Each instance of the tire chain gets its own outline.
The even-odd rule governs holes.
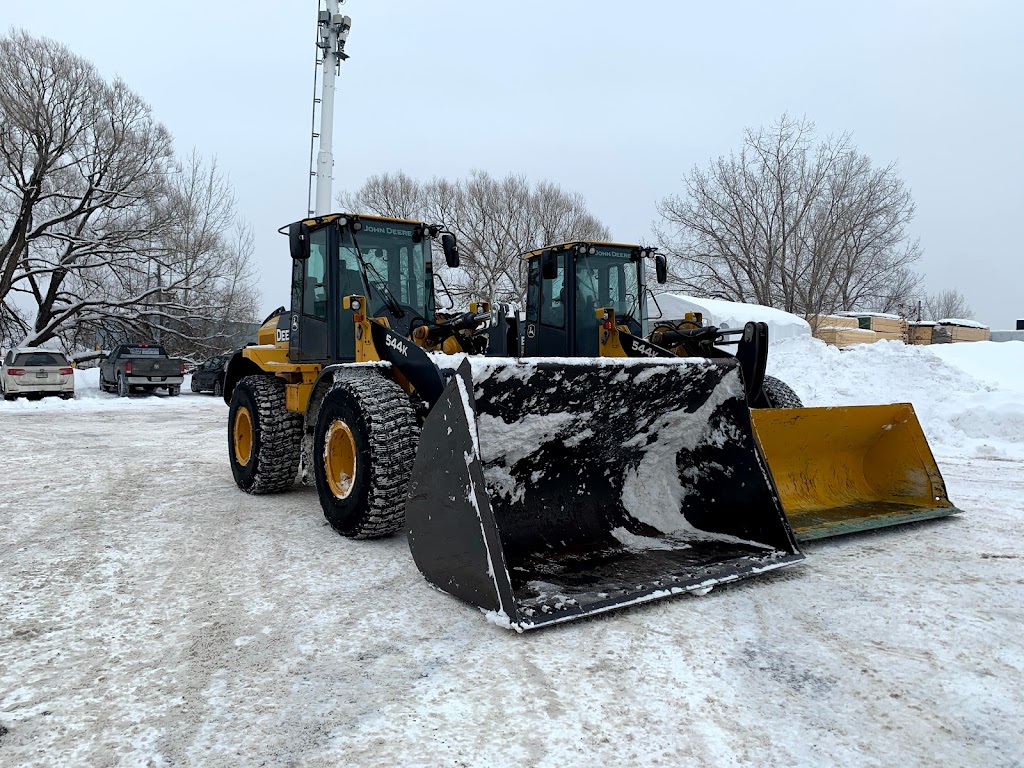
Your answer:
[[[298,468],[300,443],[302,435],[302,414],[286,410],[285,381],[273,376],[259,375],[245,377],[238,385],[246,385],[253,395],[258,413],[256,417],[260,432],[259,472],[248,492],[256,495],[282,492],[292,487]],[[229,424],[229,431],[234,426]]]
[[[790,386],[783,381],[775,377],[766,375],[763,381],[762,390],[769,402],[771,408],[802,408],[803,404],[798,395],[794,392]]]
[[[405,503],[410,477],[419,439],[419,431],[415,411],[406,393],[391,380],[386,379],[376,372],[348,370],[336,372],[331,390],[345,388],[355,397],[361,408],[368,425],[370,461],[370,487],[368,497],[369,510],[360,523],[358,531],[349,537],[359,539],[383,537],[401,530],[405,523]]]

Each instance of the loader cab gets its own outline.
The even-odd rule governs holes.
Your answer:
[[[523,255],[528,264],[527,310],[523,341],[523,354],[527,356],[595,357],[599,355],[599,322],[596,316],[597,308],[613,308],[619,325],[627,325],[631,334],[645,336],[647,323],[646,304],[642,299],[645,291],[644,258],[652,252],[640,246],[608,243],[573,242],[543,248]]]
[[[433,320],[435,315],[432,264],[432,240],[440,230],[416,221],[350,214],[335,214],[294,223],[288,229],[292,259],[290,328],[288,334],[288,357],[291,362],[341,362],[355,360],[355,326],[352,312],[343,308],[343,297],[361,294],[367,298],[367,316],[387,319],[388,326],[403,336],[408,336],[417,318]]]

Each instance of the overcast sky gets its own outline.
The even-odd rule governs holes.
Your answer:
[[[927,289],[959,288],[982,321],[1003,329],[1024,315],[1024,273],[1021,224],[1024,219],[1024,4],[1021,0],[945,2],[651,2],[615,3],[598,0],[487,2],[480,0],[349,0],[341,9],[353,18],[337,108],[335,191],[357,188],[371,173],[402,169],[415,177],[462,176],[473,168],[551,180],[581,193],[619,241],[650,240],[656,200],[679,190],[683,173],[739,146],[743,127],[769,124],[784,112],[808,116],[823,134],[850,132],[856,145],[879,165],[895,161],[914,194],[918,212],[912,228],[923,245]],[[236,186],[240,211],[254,226],[265,309],[287,303],[288,248],[275,229],[306,214],[316,0],[177,0],[160,4],[125,0],[1,0],[0,23],[61,41],[140,93],[175,136],[178,150],[216,156]]]

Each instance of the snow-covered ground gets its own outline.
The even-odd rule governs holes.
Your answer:
[[[226,407],[211,395],[162,397],[120,399],[90,390],[85,376],[74,401],[0,403],[0,765],[188,765],[619,766],[739,765],[1020,766],[1024,761],[1024,553],[1020,542],[1024,521],[1024,343],[982,343],[918,349],[884,341],[841,353],[810,339],[773,345],[771,371],[790,382],[808,405],[913,401],[962,516],[811,544],[806,563],[695,597],[672,599],[520,636],[496,627],[473,609],[427,587],[410,558],[404,536],[374,542],[345,541],[326,525],[310,488],[277,497],[248,498],[232,484],[226,460]]]

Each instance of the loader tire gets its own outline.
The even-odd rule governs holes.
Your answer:
[[[288,411],[285,406],[285,382],[280,378],[264,375],[243,377],[234,390],[230,406],[228,424],[228,452],[233,476],[237,485],[245,492],[257,495],[283,492],[291,488],[296,477],[299,462],[303,420],[302,414]]]
[[[359,539],[384,537],[404,528],[406,495],[418,440],[418,428],[415,411],[407,395],[398,385],[376,373],[354,372],[341,374],[321,404],[315,431],[312,462],[317,490],[326,519],[343,536]]]
[[[762,392],[769,405],[769,408],[777,409],[782,408],[802,408],[803,404],[798,395],[783,381],[774,377],[765,375],[762,386]]]

